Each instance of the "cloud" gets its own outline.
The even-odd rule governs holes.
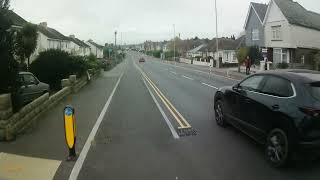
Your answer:
[[[122,32],[123,42],[130,43],[135,43],[142,42],[146,40],[167,40],[173,37],[173,24],[176,24],[176,34],[180,33],[182,38],[188,38],[197,36],[203,38],[211,38],[215,37],[215,25],[214,0],[113,0],[57,0],[53,1],[49,0],[34,0],[30,1],[22,0],[15,0],[11,2],[11,7],[20,15],[27,20],[36,23],[46,21],[50,27],[54,28],[66,35],[75,34],[77,37],[85,40],[92,39],[102,44],[106,42],[114,42],[114,31]],[[218,27],[220,36],[224,36],[237,35],[242,31],[250,0],[217,0],[218,10]],[[304,7],[313,11],[320,12],[320,2],[316,0],[296,0]],[[270,0],[251,0],[255,2],[268,3]]]

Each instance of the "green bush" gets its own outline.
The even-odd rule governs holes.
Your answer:
[[[91,54],[87,57],[86,62],[86,64],[88,69],[93,69],[97,70],[102,68],[103,66],[102,61],[98,60],[95,55]]]
[[[287,69],[289,67],[288,63],[284,62],[280,63],[278,63],[277,66],[278,69]]]
[[[32,62],[30,68],[31,72],[35,74],[40,81],[50,84],[51,89],[61,89],[61,79],[67,78],[73,74],[77,75],[78,77],[84,75],[87,70],[87,64],[83,57],[77,56],[71,56],[69,53],[59,50],[52,49],[47,51],[41,52],[37,58]]]

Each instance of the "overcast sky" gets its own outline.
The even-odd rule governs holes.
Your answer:
[[[83,40],[91,39],[102,44],[106,42],[110,43],[114,42],[114,31],[118,30],[118,41],[120,44],[122,31],[122,43],[140,43],[146,40],[151,40],[155,41],[162,40],[168,40],[173,37],[173,23],[176,27],[176,34],[180,34],[183,39],[197,36],[201,38],[211,38],[215,37],[215,27],[214,0],[27,0],[11,0],[11,9],[28,21],[35,23],[46,21],[48,26],[56,29],[65,35],[75,34],[79,38]],[[270,0],[217,0],[218,12],[218,28],[219,36],[229,36],[233,34],[237,36],[243,29],[244,22],[246,17],[250,2],[266,3]],[[320,0],[295,0],[307,9],[320,13]]]

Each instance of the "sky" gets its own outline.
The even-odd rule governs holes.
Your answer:
[[[11,7],[15,12],[28,21],[34,23],[47,22],[48,26],[57,30],[67,36],[73,34],[78,38],[84,40],[91,39],[101,44],[114,42],[114,32],[117,31],[117,44],[134,44],[141,43],[147,40],[157,41],[170,40],[174,35],[174,28],[177,36],[179,35],[183,39],[196,37],[213,39],[216,35],[214,0],[53,0],[34,0],[30,1],[24,0],[11,0]],[[259,3],[263,3],[267,4],[270,0],[217,0],[218,16],[218,36],[224,36],[239,35],[243,28],[249,6],[251,1]],[[320,0],[295,0],[307,9],[313,11],[320,13]]]

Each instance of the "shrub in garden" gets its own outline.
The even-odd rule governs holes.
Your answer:
[[[86,61],[86,65],[88,69],[93,69],[97,70],[102,68],[103,66],[103,64],[101,60],[98,60],[94,54],[90,54],[87,58]]]
[[[280,63],[278,63],[277,66],[278,69],[287,69],[289,67],[288,63],[284,62]]]
[[[69,75],[75,74],[79,76],[83,75],[87,71],[87,66],[84,58],[77,56],[72,56],[68,53],[60,50],[51,49],[40,53],[38,57],[31,64],[30,68],[31,72],[35,74],[40,81],[50,84],[51,89],[61,89],[61,79],[68,78]]]

